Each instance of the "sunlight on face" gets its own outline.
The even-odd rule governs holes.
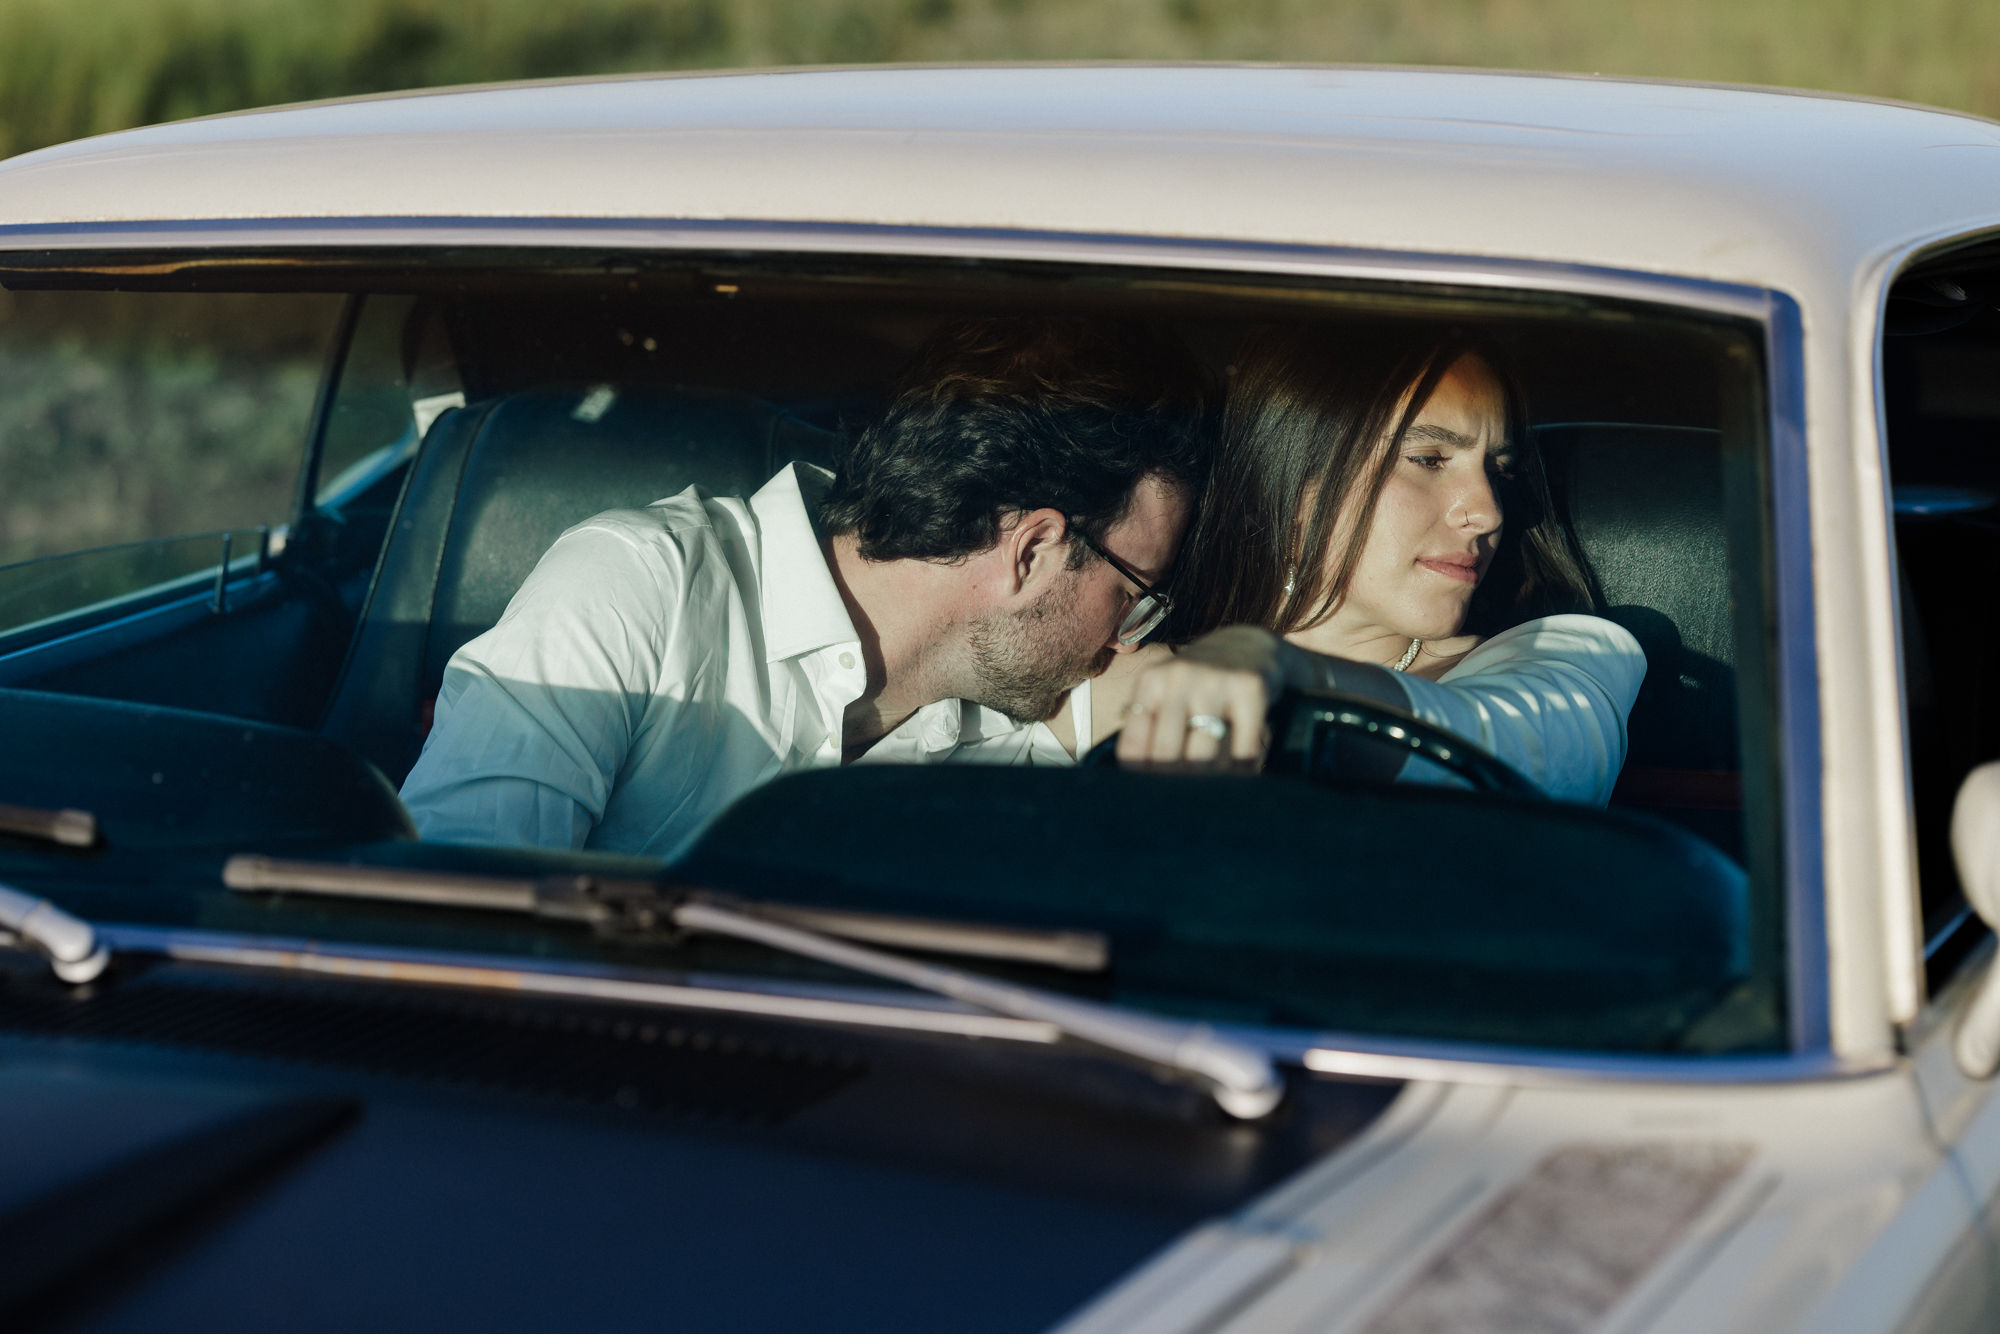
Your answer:
[[[1382,489],[1351,585],[1332,619],[1350,639],[1376,634],[1401,639],[1443,640],[1460,633],[1474,592],[1490,564],[1501,533],[1503,514],[1500,492],[1513,467],[1513,447],[1506,437],[1506,394],[1498,376],[1484,359],[1470,352],[1453,363],[1399,445],[1397,458]],[[1343,510],[1335,537],[1336,551],[1356,518]]]

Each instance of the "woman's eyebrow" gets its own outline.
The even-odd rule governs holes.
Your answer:
[[[1404,438],[1405,442],[1416,441],[1435,443],[1458,449],[1468,449],[1474,447],[1475,442],[1463,434],[1440,425],[1427,423],[1414,425],[1407,431]]]

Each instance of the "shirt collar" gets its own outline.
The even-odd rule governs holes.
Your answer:
[[[829,569],[813,513],[831,481],[831,472],[813,465],[797,461],[776,474],[750,498],[749,505],[756,520],[760,547],[759,588],[766,662],[782,661],[836,645],[858,643],[858,636]]]
[[[1030,729],[1034,724],[1023,724],[985,706],[958,699],[946,699],[922,707],[868,751],[862,758],[875,761],[907,761],[920,758],[940,758],[962,747],[978,745]]]
[[[858,637],[826,561],[814,514],[833,477],[829,470],[797,461],[776,474],[748,501],[758,527],[760,550],[759,600],[762,611],[766,662],[778,662],[838,646],[858,646]],[[1018,731],[1027,726],[972,701],[940,700],[917,711],[896,733],[910,729],[923,752],[942,753],[961,745]]]

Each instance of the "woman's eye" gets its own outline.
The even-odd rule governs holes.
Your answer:
[[[1511,459],[1498,459],[1489,462],[1489,470],[1494,476],[1503,481],[1511,482],[1517,479],[1517,467],[1515,461]]]
[[[1442,455],[1406,455],[1406,461],[1414,464],[1427,471],[1437,472],[1443,470],[1447,461]]]

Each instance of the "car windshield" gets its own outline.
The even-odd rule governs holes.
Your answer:
[[[0,804],[92,813],[102,837],[79,850],[16,822],[0,829],[0,879],[102,921],[591,960],[833,987],[851,976],[727,940],[635,941],[524,917],[229,892],[219,868],[240,852],[531,879],[561,874],[651,876],[789,904],[1102,934],[1107,966],[1082,973],[1015,961],[966,965],[1142,1010],[1260,1028],[1616,1051],[1750,1052],[1785,1046],[1781,859],[1766,330],[1737,316],[1626,294],[1074,264],[416,249],[346,255],[110,252],[0,255],[0,620]],[[999,318],[1143,329],[1189,368],[1186,435],[1213,442],[1268,346],[1362,348],[1407,336],[1475,353],[1505,388],[1509,423],[1490,443],[1495,495],[1531,454],[1535,489],[1506,492],[1573,547],[1581,605],[1645,655],[1644,677],[1615,712],[1603,789],[1547,799],[1514,751],[1426,781],[1381,781],[1364,755],[1399,724],[1301,694],[1281,700],[1263,773],[1222,774],[1069,763],[1089,746],[1074,706],[991,764],[840,762],[781,763],[763,732],[721,719],[715,749],[678,760],[701,816],[672,847],[616,847],[586,823],[565,847],[514,828],[490,838],[418,834],[397,795],[454,702],[453,655],[494,627],[557,537],[584,520],[687,492],[745,502],[792,463],[837,465],[892,405],[940,329]],[[1229,533],[1229,514],[1198,507],[1189,548],[1146,563],[1102,534],[1121,626],[1156,585],[1176,607],[1154,636],[1170,638]],[[1530,615],[1499,597],[1475,604],[1478,634],[1497,644]],[[756,777],[705,810],[696,777],[737,768]],[[1462,742],[1449,734],[1402,767],[1404,780]],[[1478,544],[1450,580],[1486,574]],[[554,660],[567,649],[555,628],[537,641]],[[1444,472],[1456,443],[1417,468]]]

